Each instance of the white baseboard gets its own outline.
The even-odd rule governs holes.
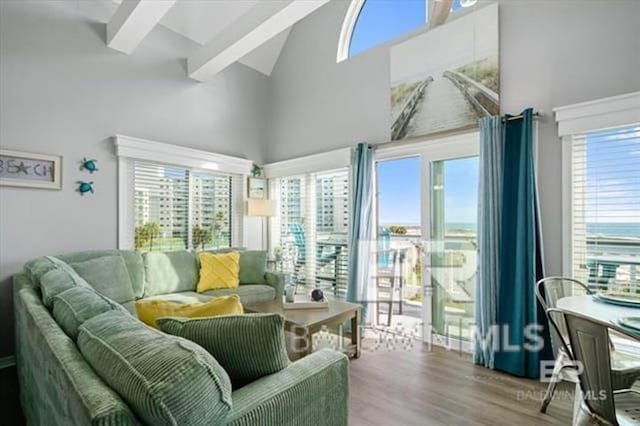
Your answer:
[[[11,367],[15,365],[15,356],[6,356],[8,357],[4,357],[0,358],[0,369]]]

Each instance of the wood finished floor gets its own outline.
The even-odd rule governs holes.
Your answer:
[[[368,425],[401,426],[418,425],[571,425],[573,387],[567,384],[560,384],[558,394],[544,415],[539,412],[539,401],[547,385],[537,381],[520,379],[473,365],[470,356],[435,348],[430,351],[425,347],[408,352],[399,350],[392,352],[364,352],[360,358],[350,363],[350,426]]]

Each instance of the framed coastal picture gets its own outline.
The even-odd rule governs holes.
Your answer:
[[[0,186],[9,186],[60,190],[62,186],[61,176],[62,156],[31,153],[4,149],[0,149]]]
[[[248,198],[253,199],[266,199],[266,179],[262,178],[258,178],[250,177],[248,187]]]
[[[480,7],[454,19],[450,19],[438,26],[392,47],[390,51],[390,125],[391,141],[412,138],[477,127],[478,118],[500,114],[499,92],[499,36],[498,3]]]

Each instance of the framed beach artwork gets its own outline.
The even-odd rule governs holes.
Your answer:
[[[62,187],[61,175],[62,157],[54,155],[37,154],[12,150],[0,149],[0,186],[8,186],[60,190]]]
[[[493,3],[448,20],[436,27],[392,47],[390,51],[391,80],[390,85],[391,114],[390,127],[392,141],[476,127],[479,118],[500,113],[499,95],[500,91],[499,61],[498,4]]]

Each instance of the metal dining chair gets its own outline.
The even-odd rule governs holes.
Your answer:
[[[561,335],[563,327],[567,330],[568,342],[561,340],[562,348],[571,358],[576,368],[580,365],[580,371],[576,370],[582,395],[582,402],[578,414],[574,419],[574,424],[592,424],[592,420],[614,425],[640,425],[640,392],[632,389],[614,390],[612,370],[609,331],[611,329],[636,341],[640,340],[614,324],[606,324],[559,309],[552,308],[547,311],[549,322],[554,330]]]
[[[565,351],[563,342],[568,343],[568,334],[563,322],[559,322],[557,330],[551,327],[550,332],[552,347],[555,359],[555,364],[552,377],[550,381],[541,405],[540,411],[544,414],[554,395],[557,385],[561,381],[567,381],[573,383],[578,383],[578,379],[569,354]],[[535,289],[538,300],[546,312],[550,309],[557,307],[557,301],[563,297],[581,294],[592,294],[591,290],[581,281],[571,278],[554,276],[545,278],[538,281]],[[632,365],[637,362],[640,366],[640,357],[634,360],[626,354],[616,351],[614,346],[609,344],[612,351],[612,373],[614,389],[625,389],[630,387],[634,381],[640,378],[640,367]]]

